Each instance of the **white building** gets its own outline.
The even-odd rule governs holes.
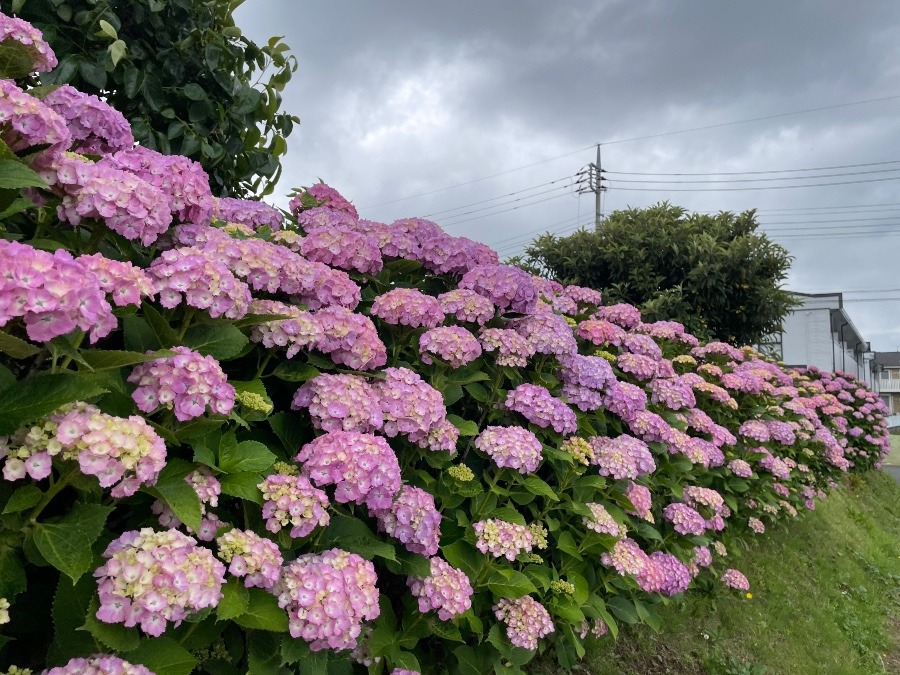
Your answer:
[[[876,370],[876,386],[881,398],[889,408],[892,415],[900,415],[900,352],[876,352],[874,361]]]
[[[841,293],[823,294],[794,293],[802,304],[793,310],[783,321],[783,331],[770,336],[761,346],[768,353],[782,361],[788,366],[798,367],[815,366],[825,371],[842,370],[852,373],[859,379],[877,387],[878,381],[873,377],[874,367],[874,354],[846,312]]]

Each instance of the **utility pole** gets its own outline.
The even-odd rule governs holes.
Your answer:
[[[596,163],[590,163],[578,173],[579,177],[587,176],[587,185],[578,189],[577,192],[581,194],[592,191],[595,195],[595,228],[599,230],[600,225],[604,218],[602,207],[602,194],[607,190],[607,186],[603,182],[603,172],[601,158],[601,147],[598,142],[597,149]]]

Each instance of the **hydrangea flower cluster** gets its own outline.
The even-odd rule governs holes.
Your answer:
[[[627,333],[619,326],[611,322],[600,319],[588,319],[578,324],[575,334],[597,346],[617,346],[621,345]]]
[[[394,502],[388,508],[376,510],[372,513],[376,516],[379,531],[385,532],[402,543],[409,551],[430,557],[437,553],[439,544],[441,515],[435,505],[434,497],[428,492],[420,488],[406,485],[402,487]]]
[[[620,381],[616,381],[608,387],[603,400],[604,406],[611,412],[617,415],[625,422],[631,421],[639,411],[646,409],[647,401],[647,396],[643,389],[630,383]]]
[[[652,523],[654,522],[654,517],[652,514],[652,494],[648,487],[630,481],[625,494],[634,507],[634,511],[627,511],[625,512],[636,516]]]
[[[381,252],[376,242],[367,235],[348,228],[321,228],[310,232],[300,245],[300,252],[309,259],[345,270],[351,270],[366,274],[377,274],[383,267]]]
[[[584,466],[588,466],[593,462],[594,456],[594,451],[590,444],[583,438],[576,436],[572,436],[565,440],[560,448],[564,452],[570,455],[578,463]]]
[[[281,315],[289,318],[271,320],[255,325],[250,333],[250,339],[270,349],[287,346],[286,356],[289,360],[301,350],[315,346],[322,335],[322,331],[318,322],[313,314],[276,301],[254,299],[249,306],[248,315]]]
[[[321,374],[310,380],[298,389],[293,398],[291,407],[295,409],[308,408],[314,427],[327,431],[355,431],[365,433],[371,433],[380,429],[383,424],[381,401],[375,390],[363,377],[343,374]]]
[[[577,419],[575,413],[561,400],[554,397],[545,387],[525,383],[508,392],[504,405],[506,409],[520,413],[529,421],[543,428],[552,427],[555,432],[562,434],[570,434],[575,432],[577,428]]]
[[[685,535],[702,535],[706,530],[706,521],[700,513],[686,504],[677,502],[667,505],[663,511],[664,518],[671,522],[676,532]]]
[[[476,548],[483,553],[488,553],[495,557],[505,557],[512,562],[521,553],[531,551],[534,543],[533,533],[528,527],[497,519],[487,519],[473,524],[473,529],[476,534]]]
[[[530,275],[520,269],[506,265],[487,264],[477,266],[471,269],[464,275],[459,284],[459,288],[472,290],[487,298],[502,311],[510,311],[515,313],[528,314],[532,312],[537,302],[537,293]]]
[[[455,289],[437,296],[440,306],[445,315],[453,315],[458,321],[475,323],[482,326],[494,317],[496,309],[491,301],[471,289]]]
[[[40,73],[48,72],[58,65],[57,58],[48,43],[44,40],[42,32],[31,24],[25,21],[0,12],[0,43],[7,42],[15,42],[24,47],[32,61],[31,71]]]
[[[45,671],[42,675],[154,675],[154,673],[144,666],[139,664],[133,664],[115,656],[107,655],[95,655],[88,658],[73,658],[63,666],[58,666]]]
[[[129,305],[140,305],[142,297],[152,297],[154,293],[153,283],[143,270],[128,262],[117,261],[106,258],[100,253],[90,255],[84,255],[77,258],[78,262],[87,270],[96,275],[97,282],[104,293],[111,296],[114,304],[119,307]]]
[[[736,590],[749,591],[750,585],[748,579],[739,571],[729,567],[722,575],[721,578],[722,583],[728,587]]]
[[[186,157],[177,155],[164,155],[143,146],[136,146],[103,157],[100,163],[130,172],[159,189],[167,196],[171,213],[181,222],[188,222],[206,225],[211,221],[213,202],[208,177],[200,164]]]
[[[592,514],[590,518],[584,517],[582,520],[585,527],[595,532],[602,534],[608,534],[612,536],[617,537],[624,533],[622,528],[609,513],[602,504],[589,502],[585,504],[590,510]]]
[[[594,315],[594,318],[608,321],[628,330],[636,329],[641,323],[641,316],[639,310],[634,306],[624,303],[621,303],[612,305],[600,307]]]
[[[514,322],[515,330],[529,341],[536,353],[557,355],[562,357],[577,354],[577,345],[571,328],[561,316],[550,313],[545,314],[535,314]]]
[[[649,563],[649,557],[633,539],[625,538],[616,542],[612,551],[601,555],[601,563],[606,566],[614,568],[621,575],[639,575]]]
[[[525,474],[535,472],[542,458],[542,446],[540,441],[533,433],[522,427],[487,426],[473,442],[476,448],[490,456],[499,467],[510,468]]]
[[[355,648],[364,621],[374,620],[379,614],[377,580],[374,565],[355,554],[337,549],[331,549],[319,554],[303,554],[283,569],[281,580],[274,590],[277,595],[279,606],[288,611],[290,636],[305,640],[313,652],[328,649],[339,650]]]
[[[644,591],[652,593],[658,592],[668,596],[673,596],[686,591],[693,579],[689,567],[673,555],[660,551],[649,554],[648,563],[636,578],[637,583]]]
[[[484,351],[497,352],[496,364],[500,366],[522,367],[526,366],[529,358],[535,354],[534,346],[524,337],[512,329],[492,328],[480,330],[479,338]]]
[[[465,328],[457,326],[439,327],[427,331],[420,336],[419,348],[422,361],[427,364],[433,364],[432,356],[436,356],[445,361],[453,368],[458,368],[477,359],[482,353],[482,348],[477,338]]]
[[[235,223],[249,226],[253,231],[265,227],[275,231],[281,229],[283,222],[283,216],[279,210],[263,202],[251,200],[232,198],[219,198],[213,197],[213,217],[229,223]]]
[[[43,97],[43,103],[62,116],[72,137],[71,151],[83,154],[103,155],[130,148],[134,145],[134,138],[129,124],[123,115],[96,96],[83,93],[65,83]]]
[[[58,336],[66,334],[77,328],[89,333],[91,343],[106,336],[116,327],[117,323],[97,276],[65,250],[60,249],[51,254],[20,243],[0,239],[0,328],[14,319],[22,318],[29,338],[37,342],[47,342]]]
[[[370,318],[353,312],[341,306],[330,306],[317,311],[314,316],[320,331],[320,336],[315,345],[316,349],[329,355],[334,362],[357,370],[370,370],[385,365],[387,358],[386,347],[379,337],[376,329]]]
[[[219,557],[229,564],[228,572],[234,576],[244,578],[244,587],[258,587],[268,590],[274,587],[280,579],[283,559],[277,544],[248,530],[232,529],[216,539]]]
[[[62,117],[38,99],[26,93],[10,80],[0,79],[0,137],[14,153],[19,153],[37,145],[50,146],[40,152],[39,157],[40,162],[49,162],[71,146],[71,136]]]
[[[441,324],[444,320],[445,316],[437,299],[413,288],[398,288],[387,292],[375,298],[370,311],[370,315],[378,317],[390,324],[417,327],[433,328]]]
[[[325,492],[313,486],[307,477],[280,473],[269,476],[258,486],[262,493],[263,501],[262,517],[266,520],[266,528],[269,532],[277,533],[284,527],[291,526],[290,534],[291,538],[300,538],[308,535],[318,526],[327,526],[331,519],[327,511],[329,504],[328,498]]]
[[[213,541],[221,522],[219,518],[214,513],[208,512],[207,506],[218,506],[218,498],[221,493],[221,484],[211,473],[209,469],[204,466],[188,474],[184,479],[186,483],[192,487],[200,502],[201,525],[199,530],[195,532],[191,527],[187,527],[188,532],[195,535],[201,541]],[[158,499],[151,507],[152,512],[158,515],[158,522],[163,526],[169,528],[180,527],[183,523],[174,513],[164,501]]]
[[[493,608],[495,617],[506,624],[507,637],[514,646],[531,650],[537,649],[539,639],[555,631],[550,614],[544,606],[530,596],[526,596],[513,600],[502,598]]]
[[[320,181],[297,194],[289,203],[289,210],[296,215],[302,211],[316,207],[326,207],[335,211],[347,213],[354,219],[358,219],[358,213],[355,207],[334,188]]]
[[[589,440],[594,452],[594,463],[598,468],[600,475],[621,479],[627,478],[634,479],[642,475],[652,473],[656,467],[655,462],[646,443],[629,435],[624,434],[614,438],[598,436]]]
[[[380,399],[384,421],[383,433],[389,437],[404,435],[412,442],[417,443],[427,440],[430,433],[439,429],[446,420],[446,410],[441,393],[429,385],[417,374],[408,368],[388,368],[383,371],[385,378],[372,385]]]
[[[20,429],[8,439],[0,439],[0,457],[6,457],[3,473],[5,480],[15,480],[29,476],[35,480],[42,480],[50,475],[52,458],[56,456],[77,462],[82,473],[97,477],[102,488],[112,487],[110,494],[118,498],[132,495],[142,486],[155,484],[159,474],[166,462],[166,450],[164,442],[143,418],[136,416],[121,418],[105,414],[93,405],[78,402],[64,407],[37,425]]]
[[[448,621],[470,609],[473,590],[469,579],[464,572],[451,566],[440,557],[431,557],[430,562],[430,575],[426,577],[410,577],[407,582],[411,592],[418,600],[418,607],[420,612],[436,611],[439,618],[444,621]]]
[[[223,316],[232,319],[239,319],[246,315],[251,301],[250,291],[246,284],[236,278],[225,265],[210,258],[199,248],[183,247],[165,251],[148,267],[148,272],[154,280],[160,303],[163,307],[172,308],[184,302],[191,307],[207,310],[212,318]]]
[[[204,356],[187,347],[179,346],[171,349],[176,355],[152,360],[135,367],[127,381],[138,385],[132,396],[139,410],[149,414],[161,407],[174,410],[175,417],[181,422],[202,416],[207,409],[214,414],[226,415],[232,410],[235,400],[235,389],[229,383],[218,362],[211,356]]]
[[[374,510],[390,508],[396,495],[401,487],[400,467],[396,455],[384,439],[373,435],[346,431],[333,431],[325,434],[304,445],[295,459],[304,465],[300,471],[317,485],[335,485],[335,500],[341,503],[352,502],[365,505]]]
[[[199,546],[196,540],[176,530],[154,531],[148,527],[138,531],[128,531],[110,543],[103,555],[108,561],[93,573],[97,579],[100,605],[96,615],[99,620],[108,623],[122,623],[127,627],[139,626],[144,633],[154,636],[162,635],[171,621],[176,627],[189,615],[208,607],[215,607],[221,597],[225,571],[224,565],[208,550]]]

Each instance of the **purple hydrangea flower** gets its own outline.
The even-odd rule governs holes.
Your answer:
[[[325,492],[313,486],[306,476],[275,474],[269,476],[258,486],[262,493],[264,502],[262,516],[266,521],[266,529],[275,534],[284,527],[291,526],[290,534],[291,538],[300,538],[309,535],[318,526],[327,526],[331,520],[327,510],[329,502]]]
[[[353,431],[369,433],[379,430],[383,424],[381,401],[375,390],[363,377],[345,374],[321,374],[310,380],[296,391],[291,405],[293,409],[308,408],[314,426],[325,431]]]
[[[215,539],[219,549],[219,557],[229,564],[228,572],[234,576],[244,578],[244,587],[257,587],[268,590],[274,587],[280,579],[283,559],[277,544],[250,531],[233,529]]]
[[[530,275],[520,269],[506,265],[479,265],[468,271],[460,281],[459,288],[470,289],[489,299],[502,311],[508,310],[517,313],[528,314],[532,312],[537,301],[537,292],[531,279]]]
[[[495,617],[506,624],[507,637],[514,646],[531,650],[537,649],[539,639],[555,631],[552,620],[546,608],[530,596],[526,596],[513,600],[502,598],[493,608]]]
[[[433,328],[441,324],[444,320],[445,316],[437,299],[412,288],[398,288],[387,292],[375,298],[370,311],[370,315],[378,317],[390,324],[417,327]]]
[[[426,577],[410,577],[407,582],[413,596],[418,599],[418,607],[420,612],[436,611],[439,619],[447,622],[471,609],[471,598],[473,591],[470,581],[464,572],[451,566],[441,558],[431,557],[430,562],[431,574]]]
[[[69,85],[65,84],[52,91],[43,98],[43,103],[59,114],[65,121],[72,138],[71,151],[83,154],[102,155],[130,148],[135,144],[130,126],[124,116],[98,97],[81,92]]]
[[[594,452],[594,458],[593,463],[597,466],[601,475],[610,476],[616,479],[633,479],[646,474],[652,473],[656,467],[655,462],[646,443],[634,437],[624,434],[614,438],[599,436],[590,438],[590,442]]]
[[[482,353],[482,348],[477,338],[466,329],[458,326],[438,327],[427,331],[420,336],[419,343],[419,349],[422,361],[427,364],[433,364],[432,355],[437,356],[454,368],[458,368],[477,359]]]
[[[553,397],[547,389],[537,385],[523,384],[508,392],[504,405],[508,409],[520,413],[529,421],[543,428],[552,427],[557,433],[566,434],[574,433],[577,428],[577,421],[575,413],[561,400]]]
[[[430,557],[437,553],[439,544],[441,516],[435,505],[434,496],[418,487],[403,486],[393,503],[387,509],[378,509],[373,511],[378,523],[378,529],[400,541],[409,551]]]
[[[490,456],[499,467],[508,467],[525,474],[535,472],[542,458],[542,446],[539,440],[533,433],[521,427],[511,427],[489,426],[475,439],[474,444],[476,448]]]

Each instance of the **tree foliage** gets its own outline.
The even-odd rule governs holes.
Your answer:
[[[42,79],[43,84],[69,84],[84,92],[102,96],[129,119],[137,142],[164,153],[185,155],[201,163],[209,175],[214,195],[247,197],[270,194],[281,172],[280,158],[286,153],[286,140],[298,118],[281,111],[281,92],[296,68],[296,61],[280,38],[273,36],[265,46],[256,45],[236,27],[232,13],[244,0],[14,0],[12,10],[41,29],[59,59],[59,65]]]
[[[566,238],[547,234],[533,241],[520,265],[566,283],[573,283],[603,290],[608,302],[626,302],[640,306],[646,321],[678,320],[696,334],[740,344],[751,344],[777,329],[794,302],[790,293],[780,287],[793,260],[786,250],[761,233],[753,209],[739,214],[724,211],[714,215],[687,212],[684,208],[662,203],[643,209],[633,208],[614,212],[596,231],[581,230]]]

